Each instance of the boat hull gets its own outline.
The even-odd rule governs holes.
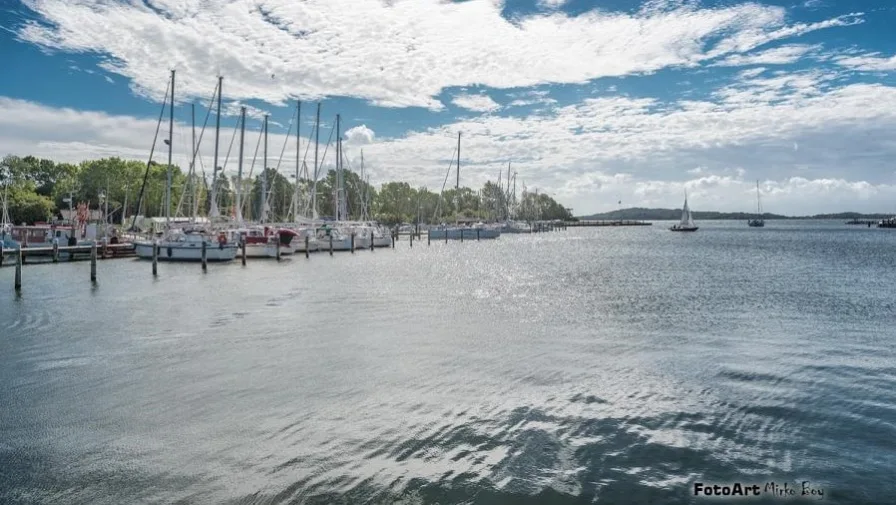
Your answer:
[[[748,226],[751,227],[764,227],[764,221],[754,220],[750,220],[752,221],[748,221]]]
[[[678,227],[674,226],[670,228],[670,230],[676,232],[693,232],[697,231],[700,227]]]
[[[202,261],[202,250],[201,245],[197,244],[179,245],[171,245],[163,243],[159,245],[158,261]],[[211,262],[223,262],[232,261],[237,256],[238,246],[231,244],[223,245],[208,245],[206,249],[206,261]],[[150,242],[134,242],[135,253],[138,258],[145,259],[152,259],[153,255],[153,244]]]

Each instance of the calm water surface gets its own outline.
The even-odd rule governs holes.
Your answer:
[[[99,262],[99,286],[90,287],[88,263],[25,266],[23,295],[13,296],[13,268],[0,269],[0,503],[168,504],[269,503],[536,504],[713,503],[693,496],[693,483],[785,485],[800,492],[802,480],[823,493],[823,503],[892,503],[896,498],[896,232],[825,222],[770,222],[765,229],[750,229],[742,222],[702,222],[697,234],[670,233],[663,222],[651,227],[583,229],[464,243],[399,242],[397,249],[292,258],[284,261],[209,266],[161,264],[155,280],[148,262],[129,260]],[[748,503],[783,502],[767,493]]]

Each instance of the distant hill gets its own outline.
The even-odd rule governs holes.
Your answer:
[[[579,220],[678,220],[681,216],[681,209],[641,208],[636,207],[580,217]],[[853,212],[845,212],[833,214],[821,214],[809,216],[787,216],[769,213],[764,213],[763,218],[767,220],[782,219],[831,219],[840,220],[863,219],[883,219],[893,216],[885,214],[864,214]],[[747,220],[755,217],[754,213],[740,212],[691,211],[695,220]]]

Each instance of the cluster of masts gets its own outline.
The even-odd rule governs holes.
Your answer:
[[[198,161],[202,175],[200,179],[208,191],[208,220],[223,220],[219,206],[221,188],[219,183],[226,167],[237,132],[239,132],[238,165],[235,181],[235,202],[230,210],[231,219],[241,223],[248,209],[243,183],[252,179],[259,148],[263,145],[262,168],[260,179],[262,200],[257,216],[260,223],[272,221],[271,204],[274,186],[268,179],[269,171],[278,172],[295,124],[295,172],[291,176],[295,181],[295,189],[287,214],[279,217],[294,221],[305,219],[318,219],[317,184],[322,166],[333,135],[333,130],[320,157],[320,121],[321,105],[318,101],[314,131],[313,169],[309,170],[307,160],[311,145],[310,139],[302,154],[301,121],[302,101],[297,101],[295,115],[291,118],[283,147],[276,167],[272,168],[268,165],[268,134],[269,114],[264,114],[261,130],[247,178],[244,180],[245,136],[247,106],[241,106],[238,122],[223,165],[219,164],[223,77],[219,77],[198,140],[196,135],[195,104],[191,104],[192,131],[189,167],[186,179],[186,187],[177,203],[174,218],[187,217],[194,221],[199,217],[200,187],[197,183],[196,165]],[[168,167],[164,204],[164,216],[167,224],[172,221],[172,186],[174,123],[174,98],[176,73],[172,69],[138,201],[138,210],[143,208],[146,183],[166,106],[169,113],[169,133],[164,142],[168,148]],[[340,115],[336,114],[335,124],[336,144],[336,182],[333,215],[337,221],[349,219],[345,186],[344,165]],[[199,150],[213,107],[217,108],[211,185],[207,181]],[[368,219],[369,194],[364,194],[360,203],[362,221]],[[363,151],[361,155],[361,177],[363,178]]]

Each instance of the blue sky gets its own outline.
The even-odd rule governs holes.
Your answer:
[[[754,205],[755,180],[760,180],[766,211],[793,214],[852,210],[896,213],[896,8],[891,2],[814,0],[764,2],[665,0],[470,0],[455,3],[432,0],[235,0],[209,3],[198,0],[92,1],[76,0],[9,1],[0,6],[0,49],[7,71],[0,83],[0,154],[31,154],[69,161],[114,155],[146,161],[171,68],[177,70],[175,157],[182,165],[188,158],[191,102],[201,123],[219,75],[224,76],[221,159],[231,142],[240,104],[250,108],[246,151],[253,156],[261,114],[270,113],[269,164],[290,172],[296,163],[293,139],[280,157],[297,99],[303,101],[302,135],[311,133],[317,101],[322,102],[322,143],[326,142],[337,113],[341,114],[348,164],[358,169],[363,148],[366,172],[375,184],[397,179],[439,190],[459,131],[463,132],[461,184],[475,186],[498,176],[509,164],[517,173],[517,187],[539,188],[582,214],[630,206],[679,206],[686,188],[693,209],[748,210]],[[200,147],[204,164],[210,167],[214,141],[209,128]],[[333,165],[332,148],[322,164]],[[237,169],[233,154],[225,169]]]

